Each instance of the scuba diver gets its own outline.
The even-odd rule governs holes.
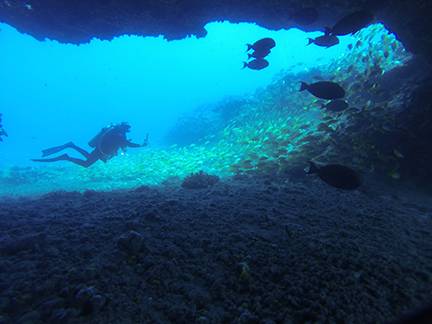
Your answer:
[[[137,144],[130,141],[126,138],[126,133],[130,131],[130,125],[123,121],[122,123],[105,127],[87,144],[95,149],[90,153],[74,144],[73,142],[69,142],[63,145],[46,149],[42,151],[42,156],[45,157],[59,152],[69,148],[74,150],[84,156],[85,160],[71,157],[67,154],[63,154],[57,157],[42,159],[32,159],[32,161],[39,162],[45,162],[68,161],[87,168],[99,160],[106,162],[118,154],[118,150],[121,149],[124,153],[127,147],[134,147],[132,148],[144,147],[148,145],[148,133],[143,144]]]
[[[0,113],[0,142],[4,141],[3,140],[2,136],[8,137],[8,135],[4,129],[2,123],[2,113]]]

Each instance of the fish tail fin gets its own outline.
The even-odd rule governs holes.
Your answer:
[[[252,49],[253,45],[249,44],[246,44],[247,48],[246,52],[247,52]]]
[[[248,63],[247,62],[243,62],[243,65],[242,69],[245,69],[248,65]]]
[[[316,164],[312,161],[309,161],[309,167],[307,171],[306,172],[307,174],[311,174],[318,173],[319,169]]]
[[[310,38],[308,38],[308,42],[307,46],[308,46],[314,43],[314,39]]]
[[[301,91],[303,91],[307,89],[308,88],[308,84],[305,82],[301,82],[300,92]]]

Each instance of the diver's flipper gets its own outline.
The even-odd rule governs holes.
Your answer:
[[[73,142],[70,142],[63,145],[50,148],[46,149],[42,151],[42,157],[45,157],[59,152],[69,147],[72,143]]]
[[[59,157],[44,159],[32,159],[32,161],[37,162],[53,162],[65,160],[69,160],[69,156],[66,154],[65,154],[58,156]]]

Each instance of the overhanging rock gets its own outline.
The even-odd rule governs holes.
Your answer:
[[[233,22],[253,22],[270,29],[290,28],[294,26],[308,30],[319,30],[346,13],[361,8],[368,8],[375,12],[378,21],[383,21],[390,30],[395,31],[410,51],[432,54],[431,26],[432,1],[422,0],[399,1],[389,0],[308,0],[214,0],[210,1],[194,0],[79,0],[75,1],[65,0],[0,0],[0,21],[10,24],[20,31],[31,35],[40,40],[47,38],[66,43],[85,43],[94,38],[108,40],[120,35],[129,34],[148,36],[164,35],[168,39],[180,39],[189,35],[204,36],[206,32],[204,27],[207,22],[226,20]],[[305,6],[316,8],[321,14],[320,20],[310,26],[303,26],[290,19],[294,13]]]

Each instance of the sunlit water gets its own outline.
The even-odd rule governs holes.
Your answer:
[[[3,115],[3,124],[9,135],[0,146],[0,163],[5,181],[1,190],[1,194],[21,194],[46,192],[52,190],[82,190],[87,188],[104,189],[126,188],[148,183],[155,184],[169,177],[180,176],[203,169],[222,175],[232,173],[232,164],[244,157],[245,151],[259,149],[246,143],[264,124],[240,123],[246,115],[233,122],[212,137],[186,148],[165,147],[164,137],[182,115],[192,113],[197,107],[214,104],[227,97],[254,98],[258,89],[264,89],[283,75],[305,74],[309,71],[326,70],[350,54],[349,44],[356,44],[359,35],[341,37],[340,45],[327,49],[313,45],[306,46],[308,37],[318,37],[321,33],[305,33],[297,29],[269,31],[253,24],[232,24],[225,22],[207,24],[207,37],[200,39],[192,37],[183,40],[167,42],[163,37],[122,36],[110,41],[93,40],[88,44],[77,46],[48,40],[40,42],[4,24],[0,25],[0,71],[0,111]],[[129,138],[141,143],[146,133],[150,134],[150,148],[132,150],[104,164],[100,162],[88,170],[62,162],[50,165],[33,164],[29,159],[39,157],[42,149],[73,140],[78,145],[87,148],[87,143],[105,124],[127,121],[133,126]],[[273,37],[277,44],[268,57],[270,67],[260,72],[241,68],[246,58],[246,44],[263,37]],[[279,129],[284,127],[281,121],[292,117],[297,107],[306,103],[296,100],[298,83],[289,82],[287,93],[292,93],[290,105],[273,117]],[[368,27],[371,31],[370,42],[379,43],[386,32],[381,25]],[[392,61],[385,63],[384,71],[402,63],[402,57],[391,57]],[[253,122],[257,123],[273,114],[265,114],[262,109],[256,112]],[[32,166],[23,175],[15,167]]]

